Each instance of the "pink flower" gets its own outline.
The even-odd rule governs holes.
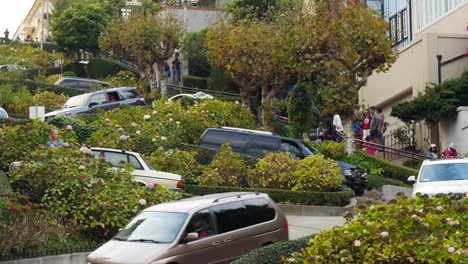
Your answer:
[[[436,207],[437,212],[438,211],[442,211],[443,207],[442,209],[442,205],[441,207],[440,205]]]
[[[449,247],[448,250],[449,254],[450,253],[456,252],[455,251],[454,247]]]
[[[120,135],[120,140],[123,141],[127,141],[128,137],[126,135],[122,135],[121,137]]]
[[[85,168],[85,166],[81,165],[77,168],[80,170],[84,170]]]
[[[389,233],[384,231],[384,232],[381,233],[381,237],[385,238],[386,237],[387,237]]]
[[[147,186],[149,189],[154,189],[154,187],[155,187],[153,183],[148,183]]]
[[[66,128],[66,130],[73,130],[72,126],[71,125],[67,125]]]

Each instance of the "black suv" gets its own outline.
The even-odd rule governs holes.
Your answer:
[[[82,114],[96,113],[99,110],[111,110],[115,108],[123,107],[125,105],[134,106],[145,105],[144,98],[141,97],[134,87],[120,87],[111,89],[101,90],[90,93],[83,94],[71,97],[64,105],[62,109],[45,114],[45,118],[61,115],[72,116]]]
[[[266,152],[288,152],[293,156],[299,158],[304,158],[307,156],[318,154],[318,151],[306,143],[296,139],[280,136],[269,132],[227,127],[222,127],[218,128],[209,128],[203,133],[199,141],[199,145],[205,147],[219,149],[222,144],[229,144],[234,152],[241,154],[262,158],[264,157]],[[354,191],[356,195],[363,195],[367,186],[367,176],[365,172],[353,165],[339,161],[335,161],[340,168],[341,173],[344,177],[343,183]]]

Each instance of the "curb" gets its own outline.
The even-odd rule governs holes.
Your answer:
[[[315,216],[342,216],[342,214],[348,211],[354,214],[356,210],[357,198],[350,198],[350,203],[344,207],[322,206],[303,205],[291,204],[277,204],[285,214],[292,215]]]
[[[50,264],[80,264],[87,263],[86,260],[87,255],[91,253],[89,252],[84,252],[80,253],[76,253],[59,255],[54,255],[34,258],[13,260],[7,261],[0,261],[1,264],[41,264],[45,263]]]

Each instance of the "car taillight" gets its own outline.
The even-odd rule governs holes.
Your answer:
[[[182,181],[178,181],[177,184],[176,188],[177,186],[177,189],[183,189],[183,182]]]
[[[285,230],[288,230],[288,223],[286,220],[284,227]]]

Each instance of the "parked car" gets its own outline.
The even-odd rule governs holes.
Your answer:
[[[0,118],[9,118],[8,114],[5,109],[4,109],[0,107]]]
[[[252,250],[259,247],[276,242],[288,240],[288,224],[285,216],[277,205],[265,194],[259,193],[241,192],[237,193],[223,193],[200,196],[152,206],[144,210],[134,218],[109,241],[89,255],[87,259],[89,264],[164,264],[174,263],[183,264],[212,263],[229,263]]]
[[[62,86],[70,88],[82,89],[86,90],[90,90],[99,86],[106,88],[110,88],[114,86],[113,85],[109,83],[93,79],[77,77],[63,77],[58,80],[53,84],[57,85]]]
[[[62,109],[51,112],[45,114],[45,117],[48,118],[59,115],[63,115],[72,116],[82,114],[96,113],[99,110],[110,110],[127,105],[134,106],[145,105],[144,97],[143,99],[134,87],[120,87],[110,89],[102,90],[90,93],[74,96],[67,100]]]
[[[417,176],[409,176],[408,181],[413,183],[413,195],[414,197],[417,193],[431,195],[435,195],[440,193],[445,194],[451,193],[459,195],[461,197],[468,197],[468,159],[441,159],[437,160],[424,160]]]
[[[182,179],[181,175],[167,172],[159,171],[154,168],[144,159],[143,159],[139,153],[116,149],[98,148],[90,148],[95,158],[103,158],[110,162],[114,167],[119,168],[125,167],[126,163],[131,163],[135,169],[132,173],[134,177],[134,181],[138,182],[144,185],[152,184],[165,186],[178,191],[182,191],[183,187]]]
[[[218,128],[208,128],[204,132],[199,140],[199,145],[205,147],[219,149],[222,144],[229,143],[233,151],[237,153],[256,157],[263,158],[267,152],[287,152],[294,157],[303,158],[320,153],[305,142],[295,139],[277,135],[270,132],[237,128],[225,127]],[[362,170],[353,165],[339,161],[335,161],[340,168],[343,179],[343,183],[354,191],[356,195],[363,195],[367,187],[367,174]]]
[[[213,95],[207,94],[203,92],[196,92],[198,93],[190,94],[180,94],[173,96],[167,100],[170,102],[171,101],[176,101],[174,100],[181,99],[182,97],[186,97],[194,99],[213,99],[214,97]]]

